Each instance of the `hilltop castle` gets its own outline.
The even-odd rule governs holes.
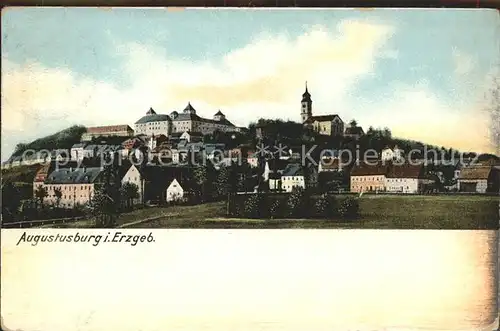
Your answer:
[[[190,102],[181,113],[174,111],[169,115],[163,114],[157,114],[151,107],[148,111],[145,116],[141,117],[135,124],[135,134],[145,134],[149,136],[163,134],[168,136],[172,133],[193,132],[201,133],[205,135],[210,134],[217,130],[227,132],[239,131],[240,129],[230,122],[220,110],[210,119],[203,118],[197,115],[196,111]]]

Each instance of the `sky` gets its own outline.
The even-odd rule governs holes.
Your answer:
[[[500,56],[500,16],[497,11],[485,9],[384,9],[366,10],[344,9],[276,9],[52,8],[7,8],[2,11],[2,81],[1,89],[2,125],[1,158],[6,161],[17,143],[30,141],[76,124],[87,125],[134,124],[151,106],[158,114],[182,110],[190,101],[200,116],[211,118],[219,109],[236,125],[243,126],[262,118],[300,121],[300,102],[306,81],[313,100],[313,115],[338,114],[346,123],[354,119],[366,130],[370,127],[390,127],[394,136],[422,141],[430,144],[477,152],[497,152],[489,138],[490,120],[487,104],[492,77],[497,76]]]

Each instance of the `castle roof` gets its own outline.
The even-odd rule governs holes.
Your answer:
[[[216,116],[220,115],[224,116],[224,115],[220,110],[213,116]]]
[[[146,115],[140,118],[135,124],[142,124],[152,122],[170,121],[170,118],[168,115],[164,114],[157,114],[151,107],[146,114]]]
[[[190,102],[187,103],[189,104],[185,107],[184,112],[196,112],[196,111],[192,105],[191,106]]]

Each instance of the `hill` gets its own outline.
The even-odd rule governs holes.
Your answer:
[[[33,150],[37,151],[45,149],[49,150],[58,149],[69,149],[73,145],[80,142],[82,134],[86,132],[86,127],[77,125],[75,125],[51,135],[41,138],[35,140],[29,143],[21,143],[17,144],[14,152],[11,156],[18,156],[22,155],[24,151],[29,150]]]

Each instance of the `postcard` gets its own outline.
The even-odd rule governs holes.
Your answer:
[[[176,10],[165,8],[48,8],[8,7],[2,11],[2,328],[8,330],[335,330],[477,330],[498,328],[498,242],[500,187],[500,18],[497,11],[454,9],[239,9],[195,8]]]

